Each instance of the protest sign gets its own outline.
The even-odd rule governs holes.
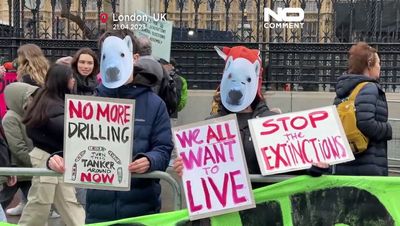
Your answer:
[[[64,148],[65,169],[64,178],[64,182],[73,184],[78,187],[109,190],[130,190],[131,175],[127,168],[132,159],[132,152],[135,108],[135,104],[134,100],[93,97],[84,96],[66,95],[65,107]]]
[[[165,20],[165,18],[161,18],[160,16],[156,18],[152,16],[148,15],[141,11],[137,11],[136,15],[146,18],[137,22],[143,25],[143,29],[134,30],[138,36],[147,36],[152,43],[152,55],[157,57],[162,58],[169,62],[170,60],[171,45],[172,31],[173,23],[170,21]]]
[[[255,207],[255,204],[250,182],[239,130],[236,119],[236,115],[230,115],[180,127],[173,128],[173,133],[176,147],[183,162],[184,169],[182,178],[190,219],[193,220],[241,210]]]
[[[335,106],[330,106],[310,110],[285,114],[277,115],[249,120],[250,129],[260,169],[263,175],[268,175],[310,168],[313,163],[322,162],[332,164],[336,164],[354,160],[354,156],[351,150]]]

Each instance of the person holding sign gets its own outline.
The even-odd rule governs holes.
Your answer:
[[[251,136],[248,121],[250,119],[275,115],[281,113],[280,108],[275,108],[270,110],[266,104],[262,91],[262,77],[261,60],[259,57],[259,50],[254,50],[241,46],[237,46],[232,48],[225,47],[222,49],[215,47],[217,52],[226,62],[226,64],[220,86],[217,90],[213,99],[212,114],[211,118],[224,116],[232,113],[236,113],[244,149],[249,174],[262,174],[257,163],[257,158]],[[300,173],[307,173],[313,176],[318,176],[325,172],[328,167],[327,163],[316,163],[306,172]],[[174,169],[181,177],[183,169],[183,163],[181,157],[178,157],[174,163]],[[265,186],[265,183],[252,183],[252,189]]]
[[[64,130],[64,101],[65,95],[72,92],[74,85],[74,81],[71,68],[58,64],[51,66],[47,74],[43,89],[39,90],[32,102],[28,107],[23,122],[25,124],[28,136],[31,138],[34,146],[33,150],[29,153],[31,162],[34,168],[41,168],[45,167],[49,156],[54,153],[63,150]],[[28,195],[28,202],[25,207],[18,225],[46,225],[51,206],[53,203],[60,214],[62,219],[66,225],[84,225],[85,213],[83,207],[76,201],[75,190],[73,186],[65,184],[62,176],[34,176],[32,179],[32,185]]]
[[[348,69],[347,73],[339,77],[336,86],[336,96],[333,104],[337,105],[347,98],[360,83],[367,82],[359,92],[354,101],[356,110],[357,127],[369,140],[367,150],[359,154],[355,154],[355,160],[351,162],[335,165],[334,174],[345,175],[357,175],[384,176],[388,176],[387,141],[392,138],[392,128],[388,121],[388,108],[384,90],[381,87],[378,81],[380,74],[380,60],[376,49],[363,42],[359,42],[351,47],[349,51]]]
[[[129,164],[129,171],[133,173],[145,173],[157,170],[165,171],[168,166],[173,145],[170,121],[165,104],[150,88],[159,82],[158,78],[162,77],[162,69],[160,64],[154,60],[140,59],[135,63],[135,71],[133,54],[137,52],[137,43],[136,38],[130,30],[115,30],[106,32],[100,39],[99,43],[101,47],[101,58],[100,69],[103,83],[98,87],[98,95],[104,97],[135,99],[136,106],[135,111],[133,154],[133,162]],[[161,187],[158,180],[148,179],[131,179],[131,191],[87,190],[86,209],[86,223],[95,223],[120,219],[156,213],[160,212],[161,204],[160,199]],[[52,156],[49,161],[49,167],[58,172],[65,172],[63,159],[59,156]]]
[[[236,113],[246,159],[247,166],[250,174],[259,174],[261,173],[257,163],[257,159],[252,141],[247,120],[258,117],[263,117],[278,114],[269,110],[261,90],[262,86],[262,76],[261,61],[259,57],[259,50],[254,50],[241,46],[237,46],[232,48],[225,47],[222,49],[215,47],[217,52],[226,62],[226,66],[219,89],[214,100],[218,100],[217,105],[216,113],[209,118],[220,117],[232,113]],[[180,175],[182,175],[183,165],[182,160],[179,156],[174,164],[174,170]],[[256,183],[252,183],[253,188],[261,187],[263,184]]]

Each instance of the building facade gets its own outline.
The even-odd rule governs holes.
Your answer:
[[[290,42],[295,42],[299,41],[308,42],[329,42],[328,37],[332,36],[333,24],[332,4],[331,0],[320,1],[312,0],[294,0],[292,1],[284,0],[190,0],[159,0],[162,9],[166,2],[168,2],[168,10],[167,8],[168,19],[174,22],[174,26],[180,28],[219,30],[220,31],[230,31],[234,33],[238,39],[245,41],[257,41]],[[264,7],[270,8],[277,12],[278,7],[296,7],[303,8],[305,15],[303,29],[277,28],[264,28]]]

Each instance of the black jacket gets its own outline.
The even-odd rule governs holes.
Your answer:
[[[357,126],[362,133],[369,138],[368,149],[362,153],[355,156],[355,160],[350,162],[337,165],[334,170],[334,173],[340,175],[367,175],[384,176],[388,175],[387,144],[387,140],[392,139],[392,128],[388,121],[388,108],[385,93],[377,81],[363,75],[342,75],[338,80],[336,87],[336,96],[334,102],[335,106],[339,104],[341,100],[349,96],[352,90],[361,82],[370,82],[364,86],[356,97],[355,101],[357,124]]]
[[[26,127],[27,135],[32,140],[34,148],[35,146],[51,154],[63,150],[64,130],[64,101],[59,102],[51,105],[48,109],[47,115],[48,113],[49,120],[42,125],[38,127]]]
[[[79,73],[75,72],[73,75],[75,80],[76,80],[74,87],[74,93],[81,95],[92,96],[96,94],[96,89],[98,85],[98,83],[96,75],[90,75],[86,77],[85,76],[81,76]]]
[[[253,144],[248,123],[248,120],[253,118],[264,117],[274,115],[278,114],[277,113],[270,111],[268,107],[264,101],[260,101],[255,108],[253,112],[249,113],[238,113],[236,114],[238,122],[245,155],[247,166],[250,174],[261,174]],[[226,115],[230,113],[226,109],[221,106],[219,111],[217,115],[213,115],[208,118],[214,118]]]
[[[132,99],[136,100],[134,131],[133,156],[133,160],[137,159],[144,156],[148,158],[150,162],[149,172],[158,170],[165,171],[170,160],[170,155],[173,148],[171,127],[170,122],[165,104],[150,88],[158,81],[158,74],[150,64],[135,64],[135,78],[133,84],[125,85],[115,89],[109,89],[100,84],[97,90],[97,95],[104,97]],[[88,190],[86,198],[86,223],[95,223],[108,221],[157,213],[161,210],[161,187],[158,180],[154,179],[145,179],[133,178],[131,181],[131,191],[126,191]]]

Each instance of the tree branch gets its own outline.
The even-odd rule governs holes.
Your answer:
[[[80,29],[81,29],[83,33],[83,37],[87,38],[88,39],[94,39],[94,35],[91,31],[91,30],[85,23],[80,16],[72,14],[71,15],[70,9],[68,9],[66,0],[60,0],[61,6],[61,17],[66,18],[73,22],[77,24]]]

